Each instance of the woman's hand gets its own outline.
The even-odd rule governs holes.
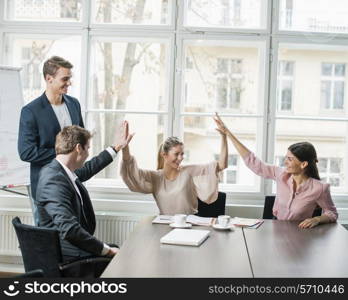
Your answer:
[[[226,127],[224,123],[219,116],[217,112],[216,112],[214,117],[213,118],[218,128],[215,129],[222,135],[226,135],[225,136],[227,135],[229,131],[227,127]]]
[[[310,218],[306,219],[299,224],[298,227],[301,228],[312,228],[320,224],[320,217],[313,217],[315,218]]]

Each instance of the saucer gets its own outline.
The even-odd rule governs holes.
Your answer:
[[[186,223],[183,225],[178,225],[174,223],[169,224],[170,227],[175,228],[191,228],[192,226],[192,224],[190,223]]]
[[[227,225],[229,226],[224,227],[219,224],[213,224],[212,227],[219,230],[231,230],[234,226],[231,224]]]

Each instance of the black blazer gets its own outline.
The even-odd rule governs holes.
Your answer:
[[[47,98],[45,92],[42,95],[22,108],[20,118],[18,142],[18,149],[19,155],[22,160],[30,163],[30,179],[32,195],[35,200],[36,189],[39,173],[42,167],[52,161],[55,157],[55,138],[61,129],[57,118]],[[80,105],[77,99],[74,98],[67,95],[63,95],[64,102],[66,103],[71,119],[73,125],[78,125],[84,128]]]
[[[55,158],[51,163],[42,168],[39,177],[35,202],[38,208],[39,222],[39,226],[55,229],[59,231],[63,256],[67,256],[80,257],[94,255],[100,255],[103,248],[103,243],[93,236],[96,224],[94,210],[87,190],[82,185],[81,196],[84,202],[82,207],[80,198],[67,174],[64,169]],[[111,155],[105,150],[97,156],[85,163],[83,167],[74,172],[82,182],[89,179],[113,161]]]

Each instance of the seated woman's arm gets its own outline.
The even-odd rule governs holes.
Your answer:
[[[280,167],[275,166],[266,164],[259,159],[245,146],[240,142],[237,138],[225,125],[221,119],[217,114],[215,120],[218,127],[218,131],[223,133],[229,138],[239,154],[243,159],[248,168],[252,170],[256,174],[266,178],[275,179],[282,170]]]
[[[214,116],[214,120],[218,126],[216,129],[220,134],[221,136],[221,148],[219,157],[219,161],[217,167],[217,172],[218,172],[222,171],[228,167],[228,148],[227,137],[225,132],[219,128],[219,123],[218,124],[219,119],[217,114],[215,118]]]
[[[320,207],[322,208],[323,212],[321,216],[317,216],[312,218],[309,218],[300,223],[299,226],[301,228],[311,228],[321,224],[336,222],[338,217],[337,209],[336,208],[332,200],[330,190],[329,184],[325,184],[323,187],[323,190],[317,202]]]
[[[143,170],[138,167],[136,161],[134,157],[130,155],[129,147],[127,146],[122,149],[123,159],[121,163],[121,169],[120,173],[123,180],[130,190],[134,192],[147,193],[152,193],[153,191],[152,175],[152,171],[148,170]]]

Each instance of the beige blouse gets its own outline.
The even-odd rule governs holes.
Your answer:
[[[129,160],[121,162],[121,175],[124,181],[130,190],[136,192],[153,194],[161,215],[166,214],[171,215],[180,213],[187,214],[193,214],[197,213],[198,202],[197,197],[204,202],[209,203],[216,201],[218,194],[218,183],[219,179],[217,171],[217,161],[206,164],[198,165],[190,165],[182,166],[178,175],[175,180],[170,180],[166,179],[162,170],[143,170],[138,168],[135,158],[132,155]]]

